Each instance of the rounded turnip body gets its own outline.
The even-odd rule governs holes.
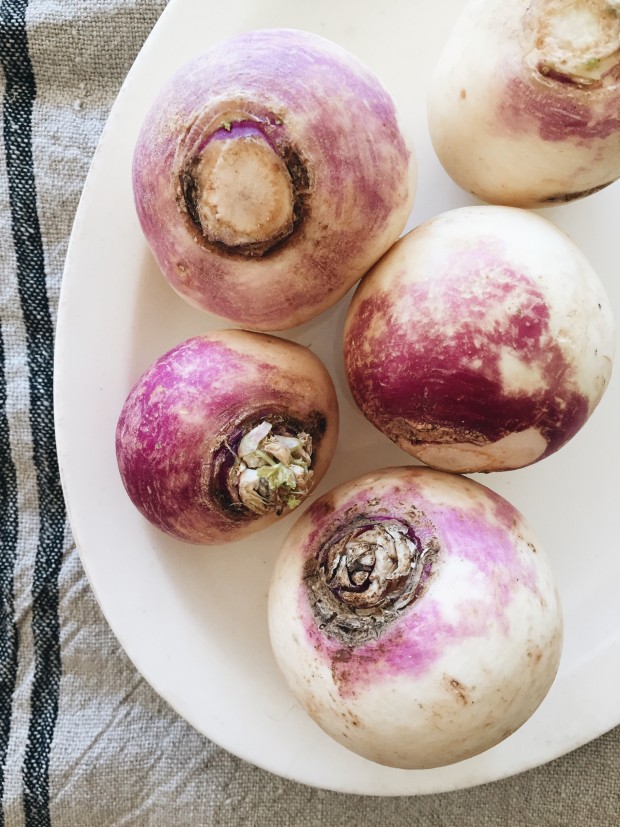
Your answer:
[[[585,257],[568,237],[541,216],[511,207],[481,206],[456,209],[428,221],[400,240],[359,284],[346,319],[344,345],[346,372],[354,399],[367,418],[405,451],[432,467],[456,472],[495,471],[524,467],[554,453],[576,434],[598,404],[610,379],[614,346],[612,313],[603,286]]]
[[[224,330],[187,340],[163,355],[142,375],[126,399],[117,425],[116,442],[118,465],[126,489],[133,503],[150,522],[178,539],[198,545],[231,542],[271,524],[279,515],[288,513],[306,497],[323,476],[331,460],[337,440],[338,410],[333,382],[319,359],[306,348],[286,340],[248,331]]]
[[[428,768],[453,763],[486,750],[511,734],[530,717],[548,692],[558,668],[562,641],[562,616],[548,561],[520,513],[500,496],[468,478],[423,468],[407,467],[374,471],[321,497],[300,517],[287,537],[275,567],[269,595],[269,627],[275,657],[297,699],[317,723],[342,745],[376,762],[400,768]]]
[[[620,3],[616,0],[590,0],[578,3],[573,0],[472,0],[465,7],[450,36],[436,67],[428,100],[429,125],[434,148],[446,171],[460,186],[486,202],[525,207],[547,206],[585,196],[620,178]]]
[[[134,154],[133,175],[135,201],[142,228],[159,265],[173,288],[192,304],[243,325],[261,330],[281,330],[308,320],[336,302],[390,246],[403,230],[411,209],[415,184],[413,156],[401,133],[393,101],[376,78],[357,59],[338,46],[318,36],[295,30],[259,30],[242,34],[218,44],[180,69],[160,92],[143,125]]]

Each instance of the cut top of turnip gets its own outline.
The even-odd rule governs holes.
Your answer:
[[[595,0],[587,3],[562,0],[543,3],[539,1],[532,4],[526,18],[525,32],[531,43],[525,60],[534,70],[554,81],[585,87],[600,85],[608,79],[608,73],[620,63],[620,4],[615,0]]]
[[[240,502],[251,511],[258,514],[264,514],[270,511],[281,514],[285,506],[291,509],[296,507],[307,494],[312,476],[312,437],[303,431],[294,436],[272,432],[273,428],[269,420],[264,420],[243,436],[236,452],[236,458],[228,474],[228,489],[235,491]]]
[[[421,542],[419,527],[417,533],[409,523],[397,518],[384,516],[374,518],[366,516],[352,521],[334,534],[324,545],[318,555],[308,559],[304,577],[316,622],[327,638],[346,646],[355,646],[377,638],[386,626],[393,622],[407,606],[420,597],[430,573],[437,550],[436,538],[432,536]]]
[[[251,257],[260,257],[292,233],[301,219],[304,187],[300,184],[303,176],[292,174],[293,167],[285,163],[270,132],[278,127],[277,123],[262,123],[259,118],[250,119],[247,113],[225,113],[215,118],[213,123],[200,133],[200,145],[192,152],[183,153],[178,173],[180,184],[179,207],[186,211],[207,242],[225,251]]]

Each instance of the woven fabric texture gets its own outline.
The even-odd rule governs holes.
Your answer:
[[[2,607],[0,619],[0,827],[111,827],[294,826],[388,825],[392,827],[492,827],[521,825],[587,827],[620,825],[620,728],[546,766],[494,784],[449,794],[397,798],[361,797],[324,792],[278,778],[241,761],[203,738],[165,704],[134,669],[102,617],[73,545],[61,493],[54,444],[52,394],[55,321],[65,255],[74,215],[91,159],[111,105],[135,57],[165,5],[162,0],[0,0],[0,95],[3,101],[0,155],[0,588]]]

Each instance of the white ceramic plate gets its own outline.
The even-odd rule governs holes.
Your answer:
[[[517,733],[491,751],[462,763],[436,770],[406,771],[377,766],[345,750],[326,736],[296,704],[279,673],[270,650],[266,619],[266,597],[272,565],[292,516],[272,530],[231,546],[206,550],[182,545],[157,532],[138,515],[126,496],[115,464],[114,435],[117,417],[129,388],[151,361],[177,342],[224,323],[187,306],[168,286],[147,249],[134,212],[130,182],[131,153],[144,113],[160,85],[182,62],[217,40],[244,29],[283,26],[302,28],[330,37],[361,57],[378,74],[397,101],[418,153],[419,189],[410,227],[444,210],[470,202],[441,169],[431,150],[425,119],[426,80],[462,0],[426,3],[404,0],[360,5],[357,0],[294,2],[279,0],[242,0],[221,6],[190,0],[173,0],[145,45],[114,106],[90,172],[73,231],[63,284],[57,337],[56,408],[59,457],[72,528],[88,576],[109,623],[139,670],[160,694],[199,731],[238,756],[288,778],[325,788],[355,793],[390,795],[445,791],[486,782],[536,766],[589,741],[620,722],[620,599],[620,511],[615,472],[620,463],[620,388],[617,375],[598,410],[577,437],[558,454],[527,470],[487,476],[483,481],[513,502],[537,529],[553,562],[564,605],[566,622],[565,650],[556,682],[541,708]],[[355,408],[346,388],[340,353],[341,330],[349,296],[317,320],[289,333],[290,337],[311,347],[328,365],[339,389],[343,437],[332,467],[319,492],[373,467],[409,462],[407,457],[369,426]],[[545,213],[576,239],[601,275],[620,319],[620,236],[617,225],[620,203],[620,184],[587,199]]]

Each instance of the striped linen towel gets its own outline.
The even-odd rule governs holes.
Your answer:
[[[52,401],[54,329],[63,260],[78,199],[100,131],[123,77],[166,2],[161,0],[0,0],[0,41],[2,117],[0,136],[0,798],[0,827],[103,827],[107,825],[150,825],[166,827],[269,825],[454,825],[478,827],[485,825],[617,825],[620,811],[620,729],[566,757],[515,778],[463,792],[417,798],[360,798],[317,791],[270,775],[235,758],[197,734],[164,703],[135,671],[103,620],[79,562],[67,523],[55,452]]]

